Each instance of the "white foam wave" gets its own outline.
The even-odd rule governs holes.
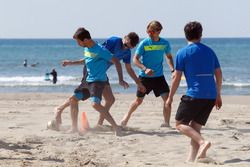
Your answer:
[[[53,85],[51,81],[45,81],[45,77],[43,76],[15,76],[13,77],[0,77],[0,86],[12,87],[17,86],[51,86]],[[60,86],[61,85],[77,85],[80,83],[81,79],[81,77],[69,76],[59,76],[58,79],[58,81],[56,85]],[[248,82],[223,82],[223,86],[230,87],[250,87],[250,83]],[[110,76],[109,80],[110,84],[115,85],[119,85],[118,80],[115,78],[111,78]],[[125,78],[126,81],[131,85],[135,85],[134,81],[130,78]],[[182,81],[180,84],[180,87],[187,87],[186,82]],[[50,75],[50,80],[52,80],[52,78]],[[171,83],[168,81],[170,86]]]
[[[240,87],[250,87],[250,83],[245,83],[237,82],[233,83],[235,82],[226,82],[222,84],[226,86]]]
[[[50,86],[52,85],[51,81],[52,79],[50,76],[50,81],[45,81],[45,77],[43,76],[30,76],[28,77],[16,76],[14,77],[0,77],[0,86],[8,86],[12,87],[17,86]],[[74,77],[70,76],[60,76],[59,78],[58,76],[58,81],[56,85],[78,85],[81,80],[81,78]]]

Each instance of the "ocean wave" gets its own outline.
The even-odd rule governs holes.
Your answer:
[[[10,86],[8,87],[21,86],[51,86],[53,85],[51,81],[52,79],[51,75],[50,77],[50,81],[45,81],[45,77],[43,76],[29,76],[25,77],[21,76],[15,76],[13,77],[0,77],[0,86],[4,86],[5,87]],[[56,85],[60,86],[73,85],[79,85],[79,84],[81,81],[81,77],[69,76],[59,76],[58,79],[58,81]],[[248,82],[223,82],[223,87],[236,87],[234,88],[240,87],[238,88],[242,87],[246,88],[250,87],[250,83]],[[118,80],[115,78],[109,78],[110,85],[119,86]],[[129,85],[135,85],[134,81],[130,78],[125,78],[125,81],[128,82]],[[187,87],[187,83],[182,81],[180,84],[180,87]],[[169,84],[171,87],[170,81]]]
[[[227,82],[222,84],[224,85],[222,86],[236,87],[250,87],[250,83],[245,83],[237,82],[233,83],[235,82]]]
[[[0,77],[0,86],[8,87],[21,86],[52,86],[52,77],[50,77],[50,80],[46,81],[44,76],[30,76],[28,77],[16,76],[14,77]],[[70,76],[60,76],[59,78],[58,76],[58,81],[56,85],[77,85],[80,83],[81,79],[81,78],[74,77]]]

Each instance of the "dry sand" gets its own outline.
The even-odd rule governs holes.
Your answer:
[[[207,154],[210,159],[204,162],[188,163],[185,162],[189,148],[189,139],[174,129],[159,128],[163,120],[162,111],[162,103],[161,98],[156,98],[151,95],[147,96],[144,102],[133,115],[128,125],[129,128],[123,131],[124,137],[116,137],[110,129],[110,126],[104,126],[102,130],[91,130],[83,136],[76,134],[68,134],[63,131],[58,132],[46,129],[46,123],[54,117],[53,111],[56,106],[64,102],[70,95],[61,93],[54,94],[36,93],[18,93],[16,94],[0,94],[0,167],[13,166],[13,167],[26,166],[63,166],[68,167],[79,166],[118,167],[159,167],[167,166],[171,167],[176,166],[199,166],[203,167],[210,166],[224,166],[250,167],[250,96],[223,96],[223,108],[219,111],[213,110],[207,123],[202,132],[204,137],[212,142],[212,147],[209,149]],[[119,123],[135,96],[134,94],[115,94],[116,101],[111,110],[113,117]],[[99,114],[90,107],[90,103],[88,100],[84,102],[80,102],[80,112],[85,111],[91,127],[95,126]],[[62,128],[67,129],[70,125],[70,116],[68,107],[63,114],[63,121]],[[171,120],[171,124],[174,128],[174,118],[180,97],[177,95],[174,100]],[[106,121],[104,125],[109,125]]]

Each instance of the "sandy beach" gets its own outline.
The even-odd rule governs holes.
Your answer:
[[[199,166],[203,167],[210,166],[218,166],[225,167],[229,166],[242,167],[250,167],[250,161],[250,96],[223,96],[223,105],[221,110],[217,111],[214,109],[210,116],[207,124],[202,131],[204,137],[212,142],[212,146],[207,153],[209,159],[203,162],[189,163],[185,162],[189,148],[189,139],[174,129],[174,119],[177,107],[179,103],[180,95],[176,95],[174,100],[171,121],[172,129],[166,128],[159,128],[163,120],[162,111],[162,102],[160,98],[156,98],[152,95],[147,96],[144,102],[134,114],[128,124],[128,128],[123,130],[124,136],[120,137],[116,137],[106,121],[101,129],[94,129],[99,114],[91,108],[90,101],[80,102],[79,127],[81,123],[80,116],[81,112],[85,111],[91,128],[85,135],[73,134],[68,134],[63,130],[59,132],[47,129],[47,122],[53,119],[55,107],[63,102],[70,94],[57,93],[53,94],[39,93],[9,93],[7,94],[0,94],[0,167],[13,166],[13,167],[26,166],[63,166],[67,167],[80,166],[113,167],[148,167]],[[135,96],[134,94],[115,94],[116,101],[111,109],[111,113],[117,122],[119,123]],[[66,129],[70,127],[70,119],[69,108],[67,108],[63,114],[63,120],[62,129]]]

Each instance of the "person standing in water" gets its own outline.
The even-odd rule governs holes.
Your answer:
[[[27,59],[24,59],[23,66],[26,67],[27,67]]]
[[[56,84],[57,80],[57,73],[55,69],[51,69],[53,70],[49,73],[51,74],[53,78],[52,79],[53,84]]]

